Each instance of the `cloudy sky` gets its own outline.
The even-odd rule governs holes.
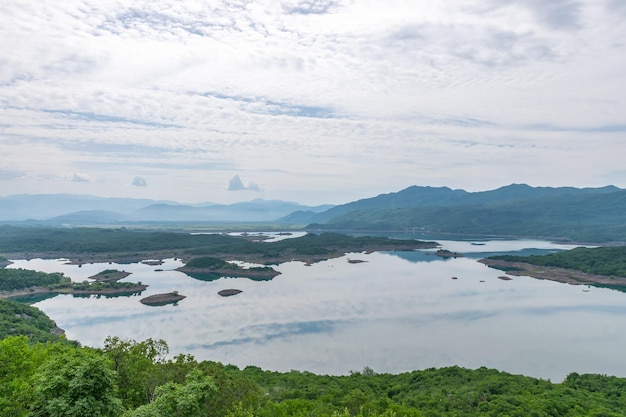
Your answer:
[[[626,0],[438,0],[207,0],[201,1],[157,0],[3,0],[0,7],[0,196],[21,193],[68,193],[167,199],[183,202],[235,202],[257,198],[290,200],[306,204],[341,203],[417,185],[446,186],[474,191],[492,189],[515,182],[539,186],[626,186]]]

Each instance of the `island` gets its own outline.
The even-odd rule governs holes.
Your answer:
[[[129,272],[116,270],[114,269],[108,269],[100,272],[87,278],[99,281],[117,281],[127,277],[132,273]]]
[[[219,291],[218,294],[219,295],[223,297],[227,297],[236,295],[241,293],[243,291],[236,289],[225,289]]]
[[[445,249],[440,249],[435,252],[435,255],[444,258],[452,258],[463,257],[464,255],[457,252],[453,252]]]
[[[141,299],[140,302],[143,304],[150,306],[161,306],[169,304],[174,304],[187,297],[182,295],[179,295],[177,291],[173,291],[168,293],[155,294]]]
[[[356,259],[348,259],[347,262],[351,264],[365,263],[367,262],[366,260]]]
[[[271,279],[281,273],[270,267],[265,266],[257,267],[244,268],[234,263],[221,260],[221,259],[206,256],[192,259],[183,266],[175,270],[186,273],[210,273],[210,274],[234,277]]]

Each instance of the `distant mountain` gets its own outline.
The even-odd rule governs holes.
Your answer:
[[[8,222],[27,221],[38,224],[59,225],[95,225],[146,222],[271,222],[296,211],[308,211],[317,213],[330,209],[332,205],[325,205],[310,207],[287,201],[257,199],[252,201],[225,205],[209,203],[190,205],[185,205],[169,201],[159,201],[147,199],[117,198],[104,198],[92,196],[61,194],[15,195],[0,198],[0,221]]]
[[[295,211],[308,210],[317,213],[326,210],[333,206],[327,205],[312,207],[305,206],[295,203],[276,200],[268,200],[256,199],[249,202],[245,202],[223,205],[216,204],[198,207],[194,206],[173,205],[163,204],[151,205],[135,211],[125,218],[130,221],[202,221],[206,222],[211,221],[224,222],[228,221],[239,222],[267,222],[274,221]]]
[[[128,213],[151,204],[159,203],[159,201],[147,199],[115,198],[106,198],[88,195],[58,194],[22,194],[0,197],[0,221],[18,221],[30,219],[43,220],[79,211],[101,210]]]
[[[312,217],[312,223],[307,228],[327,230],[407,230],[431,233],[445,233],[474,235],[547,237],[591,241],[626,241],[626,191],[613,186],[599,188],[547,187],[533,187],[523,184],[514,184],[494,190],[474,193],[446,188],[418,187],[414,186],[395,193],[386,194],[336,207]]]
[[[124,220],[124,215],[118,212],[103,210],[85,210],[71,213],[70,213],[48,219],[45,222],[49,224],[66,225],[102,225],[113,224]]]

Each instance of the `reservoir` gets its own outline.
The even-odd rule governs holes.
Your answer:
[[[413,370],[456,365],[472,369],[482,366],[559,382],[572,372],[626,376],[626,364],[622,353],[626,347],[626,293],[604,288],[571,285],[525,277],[500,278],[504,273],[477,262],[482,257],[500,253],[525,254],[546,253],[573,247],[536,240],[488,240],[484,241],[438,240],[446,250],[462,253],[464,257],[445,259],[435,256],[433,250],[402,252],[351,253],[343,257],[308,265],[300,262],[287,262],[274,267],[282,274],[269,281],[224,277],[211,280],[196,279],[174,270],[183,264],[178,260],[166,259],[162,265],[105,263],[99,264],[69,265],[66,260],[15,260],[10,267],[62,273],[79,282],[105,269],[118,269],[132,273],[126,280],[150,285],[140,296],[111,297],[59,295],[34,303],[66,331],[67,337],[89,346],[102,346],[107,336],[138,340],[163,339],[169,344],[171,356],[185,352],[200,360],[210,360],[243,367],[250,365],[277,371],[301,370],[324,374],[343,374],[369,367],[375,371],[396,373]],[[187,297],[175,305],[149,306],[139,303],[142,297],[175,290]],[[241,293],[226,298],[217,294],[223,289],[239,289]]]

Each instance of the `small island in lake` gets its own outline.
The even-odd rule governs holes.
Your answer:
[[[129,272],[116,270],[114,269],[107,269],[87,278],[99,281],[117,281],[127,277],[132,273]]]
[[[140,302],[143,304],[151,306],[161,306],[169,304],[173,304],[187,297],[182,295],[180,295],[177,291],[173,291],[168,293],[155,294],[141,299]]]
[[[219,290],[218,294],[223,297],[227,297],[236,295],[241,293],[243,291],[236,289],[225,289],[220,291]]]
[[[463,257],[464,255],[457,252],[453,252],[445,249],[440,249],[435,252],[435,255],[444,258],[452,258]]]
[[[367,261],[359,259],[348,259],[347,262],[351,264],[355,264],[362,263],[368,262]]]
[[[218,274],[233,277],[256,278],[273,278],[281,273],[270,267],[265,266],[245,268],[231,262],[223,261],[221,259],[205,256],[192,259],[183,266],[176,269],[181,272]]]

